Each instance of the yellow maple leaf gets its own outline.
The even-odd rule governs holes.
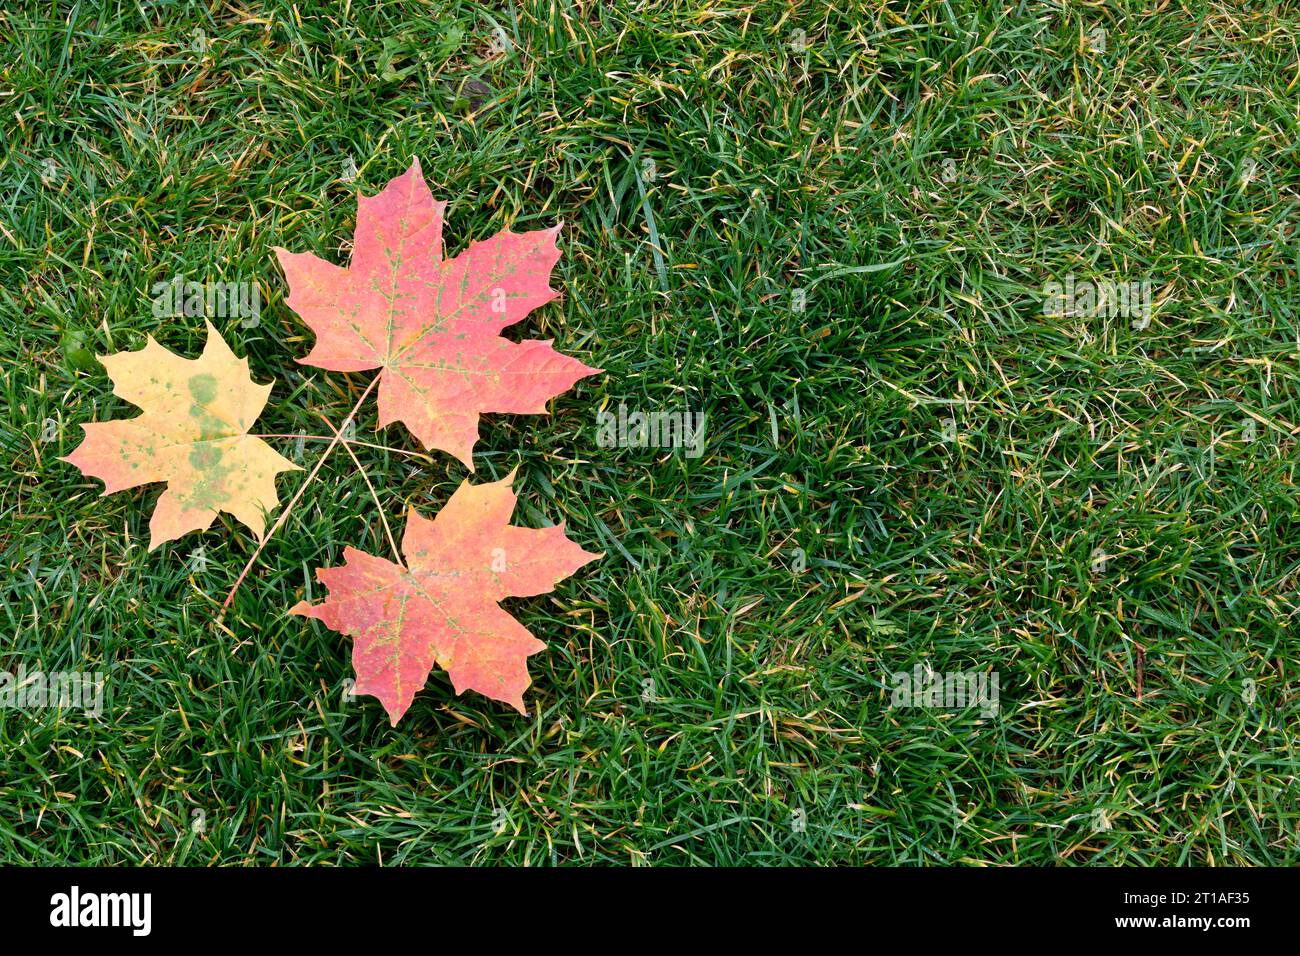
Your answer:
[[[150,522],[151,550],[190,531],[207,529],[220,511],[230,513],[261,538],[265,528],[265,514],[278,504],[274,481],[279,472],[300,469],[248,431],[264,407],[273,384],[257,385],[252,380],[246,359],[237,359],[215,328],[207,322],[208,340],[199,359],[185,359],[160,346],[151,336],[142,350],[99,357],[114,384],[114,393],[144,410],[137,418],[82,425],[86,439],[65,460],[105,483],[104,495],[152,482],[165,482],[169,485],[158,501]]]

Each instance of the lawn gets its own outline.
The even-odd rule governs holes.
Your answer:
[[[0,709],[0,861],[31,864],[1036,865],[1294,864],[1300,860],[1300,511],[1298,498],[1300,10],[1292,3],[1130,2],[636,2],[155,4],[8,2],[0,13],[0,389],[9,477],[0,488],[4,670],[106,674],[102,714],[71,708]],[[544,595],[505,604],[548,648],[532,658],[527,717],[434,674],[395,730],[374,697],[349,697],[351,640],[286,609],[322,594],[313,569],[340,563],[344,545],[385,555],[384,513],[399,534],[408,507],[433,515],[470,472],[394,425],[378,431],[373,400],[357,422],[357,464],[335,450],[220,619],[220,605],[258,541],[233,518],[149,552],[148,522],[160,485],[111,495],[63,461],[90,422],[135,415],[90,355],[142,348],[147,334],[187,358],[204,346],[203,316],[155,317],[154,285],[172,279],[259,284],[260,320],[213,319],[258,382],[276,382],[259,432],[328,435],[374,378],[299,365],[314,336],[290,308],[273,245],[347,262],[359,190],[372,195],[417,159],[446,212],[449,253],[501,230],[563,226],[555,284],[564,294],[512,329],[605,370],[552,401],[550,416],[487,416],[472,480],[496,480],[518,467],[516,524],[555,525],[603,557]],[[706,414],[700,450],[604,446],[599,414],[638,411]],[[904,706],[895,673],[996,676],[997,706]],[[1144,291],[1121,308],[1053,305],[1055,284]],[[309,468],[325,443],[270,440]],[[282,504],[304,481],[299,471],[279,477]]]

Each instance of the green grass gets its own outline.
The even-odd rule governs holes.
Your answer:
[[[1297,8],[1287,3],[1100,3],[529,2],[483,7],[468,3],[298,5],[6,4],[0,15],[0,376],[8,478],[0,488],[3,632],[0,667],[108,672],[106,714],[0,709],[0,860],[44,864],[1293,864],[1300,860],[1298,421]],[[231,518],[149,554],[147,525],[157,486],[100,498],[101,485],[56,459],[79,443],[82,423],[130,414],[99,365],[76,369],[70,333],[98,353],[142,347],[146,333],[187,357],[202,348],[203,320],[152,318],[150,286],[172,276],[263,283],[262,324],[216,323],[259,380],[277,382],[259,431],[323,433],[322,412],[338,423],[370,379],[299,366],[312,335],[288,308],[272,245],[347,260],[358,185],[371,194],[416,158],[448,210],[449,251],[503,228],[565,224],[557,280],[565,295],[516,328],[608,371],[553,401],[551,416],[490,416],[475,458],[479,480],[519,467],[517,524],[568,523],[571,537],[606,556],[546,596],[506,604],[549,648],[533,659],[528,718],[434,676],[395,731],[373,698],[344,699],[349,639],[285,612],[348,544],[385,554],[377,509],[347,456],[335,454],[219,624],[215,612],[256,542]],[[408,505],[432,514],[468,472],[446,454],[427,461],[359,449],[396,531]],[[705,454],[598,446],[595,413],[622,403],[642,409],[708,413]],[[1122,317],[1043,315],[1043,283],[1069,275],[1152,281],[1156,309],[1144,330]],[[924,662],[936,670],[997,672],[1001,712],[890,708],[890,675]],[[412,449],[415,441],[396,425],[379,442]],[[488,49],[497,25],[512,42],[504,55]],[[303,477],[281,476],[282,502]]]

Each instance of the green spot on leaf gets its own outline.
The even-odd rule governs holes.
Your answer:
[[[214,375],[205,373],[191,377],[188,382],[189,390],[197,404],[206,404],[212,402],[217,396],[218,383]]]

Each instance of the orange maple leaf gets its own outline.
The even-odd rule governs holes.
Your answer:
[[[274,248],[291,288],[287,303],[317,335],[315,346],[300,362],[344,373],[381,368],[378,401],[380,428],[399,420],[425,445],[454,454],[473,472],[472,453],[481,412],[546,414],[546,401],[570,388],[578,379],[601,372],[552,349],[550,340],[509,341],[499,333],[559,294],[549,286],[549,276],[560,255],[555,239],[560,227],[518,234],[505,230],[448,260],[443,259],[443,214],[447,203],[434,201],[416,161],[374,197],[359,196],[351,265],[341,268],[311,254]]]
[[[246,359],[237,359],[212,324],[207,322],[208,339],[200,359],[188,360],[168,351],[149,336],[144,349],[99,357],[114,384],[114,393],[144,410],[137,418],[84,424],[85,440],[64,460],[105,483],[104,495],[152,482],[167,482],[168,488],[158,501],[150,521],[150,550],[193,530],[206,530],[221,510],[232,514],[262,539],[265,514],[278,504],[274,481],[279,472],[299,469],[261,439],[246,434],[264,407],[273,384],[253,384]]]
[[[550,592],[558,582],[601,555],[589,553],[565,536],[563,524],[543,529],[522,528],[508,524],[516,502],[512,473],[500,481],[474,486],[465,481],[432,521],[410,509],[401,547],[408,567],[346,547],[343,566],[317,569],[317,577],[330,591],[322,604],[298,603],[289,612],[316,618],[335,630],[353,637],[354,692],[379,697],[394,727],[426,680],[435,662],[447,671],[458,694],[471,689],[525,712],[522,693],[531,683],[526,659],[546,647],[497,603],[507,596],[530,596]]]

